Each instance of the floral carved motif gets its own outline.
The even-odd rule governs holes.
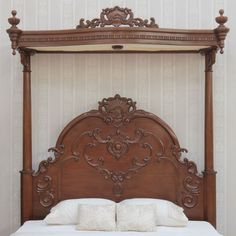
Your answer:
[[[110,26],[118,27],[122,25],[125,25],[131,27],[135,27],[135,26],[139,27],[158,28],[158,26],[155,22],[155,18],[150,18],[150,22],[146,19],[144,20],[140,18],[134,18],[134,15],[131,9],[125,8],[120,8],[119,6],[115,6],[117,7],[103,9],[100,15],[100,18],[96,18],[92,20],[87,20],[85,24],[84,21],[83,17],[80,21],[80,24],[76,27],[77,29],[82,28],[92,28]]]

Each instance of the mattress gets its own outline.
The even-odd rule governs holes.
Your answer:
[[[57,236],[99,236],[103,236],[101,235],[110,236],[129,236],[127,235],[136,236],[146,235],[149,236],[200,236],[198,235],[207,236],[221,236],[217,232],[212,225],[207,222],[203,221],[189,221],[187,227],[168,227],[160,226],[156,227],[156,232],[119,232],[91,231],[78,231],[75,229],[75,225],[48,225],[43,221],[28,221],[13,234],[10,236]]]

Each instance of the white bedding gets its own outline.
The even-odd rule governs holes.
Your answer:
[[[42,221],[28,221],[15,233],[10,236],[71,236],[99,236],[103,235],[108,236],[128,236],[126,235],[138,236],[142,235],[149,236],[220,236],[214,228],[208,222],[200,221],[189,221],[187,227],[168,227],[160,226],[156,227],[156,232],[110,232],[98,231],[94,232],[90,231],[77,231],[75,225],[48,225]]]

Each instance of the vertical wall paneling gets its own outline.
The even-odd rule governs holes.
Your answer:
[[[66,55],[62,57],[63,68],[63,72],[62,76],[63,84],[63,99],[62,97],[63,103],[62,115],[63,117],[62,122],[63,126],[67,124],[71,119],[72,116],[73,118],[73,97],[74,99],[73,92],[74,85],[73,76],[73,67],[74,63],[73,61],[74,57],[70,55]],[[69,28],[73,27],[74,19],[74,14],[73,16],[74,10],[74,4],[73,0],[63,0],[63,28]]]
[[[38,92],[37,111],[36,109],[37,115],[37,123],[33,121],[34,125],[38,128],[32,130],[38,130],[38,134],[37,132],[38,137],[37,150],[36,158],[37,162],[47,157],[47,150],[49,143],[48,130],[49,132],[49,111],[48,106],[50,85],[49,82],[49,71],[50,67],[49,64],[50,60],[48,55],[46,55],[38,58],[37,75],[37,83],[38,89],[37,87]],[[48,29],[49,25],[49,1],[44,0],[38,2],[38,29]],[[32,83],[34,83],[33,78],[34,78],[32,75]]]
[[[57,55],[53,55],[49,57],[50,72],[49,70],[48,95],[49,97],[48,101],[49,101],[48,105],[49,121],[48,119],[49,138],[48,143],[49,141],[49,146],[47,147],[54,147],[55,143],[60,131],[61,125],[60,127],[61,118],[60,120],[61,114],[61,94],[63,91],[61,85],[61,80],[62,74],[60,69],[61,61],[61,57]],[[34,72],[32,76],[33,83],[35,79]],[[40,55],[39,57],[44,57],[44,55]],[[34,119],[35,123],[37,122]]]
[[[203,168],[203,165],[200,165],[200,162],[203,163],[203,161],[199,159],[200,153],[200,149],[199,149],[201,137],[203,137],[203,132],[201,132],[200,125],[198,121],[200,120],[200,106],[202,106],[200,103],[199,91],[203,88],[200,88],[200,80],[204,80],[204,70],[200,75],[198,68],[198,64],[194,63],[197,59],[201,61],[202,57],[198,55],[197,56],[193,55],[189,55],[188,58],[188,98],[187,96],[188,102],[188,131],[189,129],[188,136],[188,142],[189,156]],[[188,2],[187,19],[188,17],[188,28],[199,28],[199,1],[192,0]]]
[[[164,55],[163,58],[163,105],[164,103],[163,110],[163,119],[168,123],[169,123],[172,128],[174,128],[174,101],[173,97],[174,89],[174,66],[175,68],[174,61],[174,55]],[[166,0],[168,1],[163,1],[163,21],[166,25],[162,27],[166,27],[169,28],[173,27],[174,21],[174,1],[172,0]]]
[[[112,69],[112,55],[106,54],[104,55],[100,55],[99,61],[100,65],[100,97],[103,96],[107,97],[108,96],[112,96],[113,89],[112,88],[112,80],[113,76]]]
[[[149,59],[148,55],[137,54],[137,65],[136,63],[137,68],[137,74],[136,72],[137,78],[137,100],[139,104],[139,106],[146,110],[148,110],[149,104],[149,67]],[[139,13],[139,17],[145,18],[149,15],[150,9],[149,1],[143,0],[139,1],[138,0],[137,11]]]
[[[149,93],[150,91],[149,98],[150,110],[155,114],[161,118],[163,118],[162,109],[163,111],[163,82],[162,78],[163,72],[162,67],[163,69],[163,63],[162,56],[160,55],[151,54],[150,56],[149,54],[149,75],[150,77],[149,82],[150,86]]]
[[[137,96],[137,76],[136,63],[137,55],[135,54],[127,54],[129,55],[125,55],[125,60],[124,58],[125,64],[125,69],[124,74],[125,78],[124,85],[124,95],[128,97],[135,98],[136,100]]]
[[[76,116],[90,109],[97,108],[97,101],[104,97],[112,96],[117,93],[134,99],[140,109],[145,109],[154,113],[165,120],[174,130],[178,137],[181,145],[189,150],[188,157],[198,163],[200,172],[203,168],[203,155],[204,80],[204,58],[198,55],[179,55],[129,54],[104,55],[94,54],[82,54],[78,55],[37,55],[32,58],[33,151],[33,165],[35,169],[40,161],[48,157],[47,149],[55,144],[57,138],[63,126]],[[7,216],[9,220],[0,229],[0,236],[7,236],[19,226],[20,218],[20,177],[19,173],[22,163],[22,68],[20,62],[19,55],[12,57],[10,53],[10,42],[4,30],[9,26],[7,22],[11,9],[16,9],[21,20],[20,27],[24,29],[52,29],[75,28],[80,18],[91,19],[98,17],[102,8],[110,7],[115,5],[126,6],[133,9],[135,16],[144,18],[155,17],[160,27],[167,28],[175,27],[180,28],[210,28],[215,27],[214,17],[218,14],[218,10],[225,6],[226,0],[207,1],[183,0],[176,1],[172,0],[70,0],[15,0],[7,1],[1,0],[0,20],[1,53],[5,59],[4,63],[9,62],[12,66],[12,70],[7,70],[1,66],[1,73],[5,83],[0,87],[1,91],[8,99],[3,105],[10,119],[6,117],[6,124],[10,124],[9,135],[2,137],[3,141],[8,143],[5,150],[9,159],[3,159],[9,168],[3,177],[9,177],[9,186],[0,198],[3,209],[0,213],[1,220]],[[226,81],[228,76],[226,72],[226,63],[227,54],[218,56],[214,71],[215,155],[216,159],[215,166],[218,172],[217,179],[217,206],[218,228],[221,233],[226,233],[226,174],[226,153],[227,138],[226,133],[226,101],[227,92]],[[10,213],[3,205],[10,203]],[[1,182],[1,187],[6,184]]]
[[[112,86],[112,95],[115,94],[121,94],[122,96],[123,90],[123,74],[124,66],[123,61],[124,55],[115,54],[117,55],[112,55],[112,74],[111,78]]]
[[[178,80],[175,84],[175,104],[176,108],[175,110],[175,114],[176,124],[180,120],[182,120],[183,126],[176,125],[175,130],[177,137],[179,137],[180,141],[180,145],[187,148],[188,146],[188,140],[187,135],[188,129],[188,115],[187,117],[188,111],[188,98],[187,100],[188,93],[187,89],[188,81],[187,59],[187,55],[178,55],[176,56],[175,57],[175,63],[176,67],[175,71],[175,75]]]

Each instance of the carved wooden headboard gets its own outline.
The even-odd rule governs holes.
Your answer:
[[[153,114],[140,110],[136,110],[136,103],[130,99],[117,96],[104,99],[99,104],[98,110],[92,110],[77,117],[68,124],[61,133],[54,149],[49,149],[55,153],[55,158],[50,158],[40,163],[38,171],[33,174],[33,219],[42,219],[57,202],[65,199],[87,197],[99,197],[111,199],[118,202],[126,198],[144,197],[168,199],[182,206],[190,219],[200,220],[204,219],[203,177],[198,174],[196,166],[193,162],[181,158],[181,153],[187,150],[180,148],[178,140],[171,128],[163,121]]]

